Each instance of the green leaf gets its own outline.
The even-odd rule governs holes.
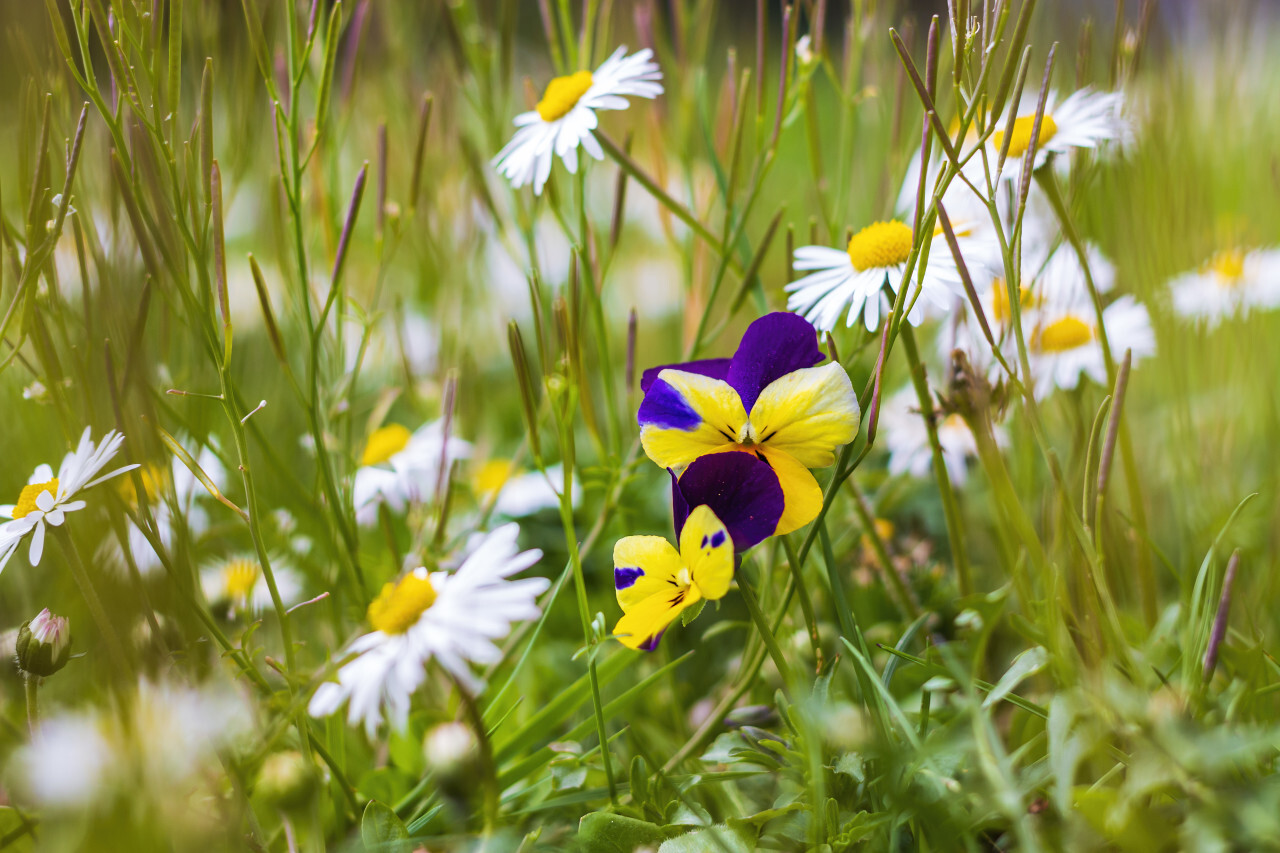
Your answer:
[[[688,626],[699,616],[706,604],[706,599],[704,598],[682,611],[681,614],[682,626]]]
[[[723,853],[752,853],[756,848],[756,835],[743,821],[734,821],[730,824],[704,828],[673,838],[662,843],[657,853],[708,853],[708,851],[723,851]]]
[[[0,840],[6,841],[2,848],[8,853],[23,853],[33,849],[33,844],[31,828],[35,825],[29,821],[24,821],[23,817],[16,809],[6,806],[0,806]]]
[[[1009,668],[1000,679],[983,702],[983,708],[990,708],[1008,695],[1024,680],[1044,668],[1048,662],[1048,652],[1041,646],[1036,646],[1023,652],[1016,657]]]
[[[579,821],[578,840],[584,853],[631,853],[640,847],[652,847],[662,843],[672,836],[673,830],[630,817],[603,812],[594,812],[586,815]]]
[[[396,851],[409,849],[409,830],[392,809],[378,801],[370,801],[364,812],[361,823],[361,837],[366,850],[379,850]]]

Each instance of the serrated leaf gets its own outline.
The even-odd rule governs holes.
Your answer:
[[[744,822],[735,821],[731,824],[704,828],[664,841],[658,849],[658,853],[707,853],[707,851],[722,851],[722,853],[753,853],[755,847],[756,835]]]
[[[689,626],[701,613],[706,604],[706,599],[700,599],[698,602],[682,611],[681,614],[682,626]]]
[[[1048,662],[1048,652],[1042,646],[1036,646],[1018,655],[1009,668],[1000,679],[984,701],[983,708],[989,708],[1003,699],[1009,694],[1024,680],[1044,668]]]
[[[408,829],[391,808],[376,800],[369,802],[364,812],[361,823],[361,838],[366,850],[393,851],[406,850],[410,847]]]

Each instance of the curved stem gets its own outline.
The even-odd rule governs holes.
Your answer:
[[[27,672],[24,679],[25,688],[26,709],[29,733],[33,738],[38,728],[39,720],[37,695],[40,678]]]

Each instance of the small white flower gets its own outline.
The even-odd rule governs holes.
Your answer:
[[[1181,316],[1202,319],[1212,328],[1223,319],[1243,313],[1252,308],[1269,309],[1280,307],[1280,249],[1257,249],[1246,252],[1239,249],[1230,249],[1217,253],[1197,271],[1180,275],[1170,283],[1175,311]]]
[[[257,558],[240,554],[204,568],[200,572],[201,586],[207,601],[216,606],[225,607],[228,619],[239,613],[258,615],[274,607],[269,588]],[[270,562],[278,591],[286,607],[296,602],[300,596],[302,585],[301,579],[296,572],[273,557]]]
[[[1094,149],[1109,141],[1126,141],[1130,131],[1122,115],[1124,96],[1119,93],[1098,92],[1088,87],[1077,91],[1058,104],[1056,93],[1050,91],[1047,96],[1032,168],[1040,168],[1052,154],[1068,154],[1074,149]],[[1002,177],[1016,181],[1020,180],[1022,160],[1030,143],[1039,94],[1024,97],[1015,118]],[[1002,119],[989,141],[993,156],[997,157],[1003,145],[1007,119]]]
[[[445,440],[443,419],[421,426],[413,433],[400,424],[388,424],[374,431],[368,439],[355,475],[353,494],[357,520],[362,526],[376,523],[379,505],[385,504],[393,512],[402,513],[408,504],[421,503],[433,494],[439,483],[442,471],[456,460],[470,458],[471,444],[452,436]]]
[[[1058,306],[1037,316],[1037,323],[1028,340],[1028,355],[1036,399],[1047,397],[1055,388],[1075,389],[1082,374],[1104,385],[1108,379],[1102,348],[1097,336],[1096,317],[1092,303],[1083,300],[1072,306]],[[1156,342],[1147,309],[1131,296],[1125,294],[1103,310],[1103,320],[1113,356],[1119,359],[1126,349],[1132,349],[1134,365],[1155,352]]]
[[[661,70],[651,61],[652,51],[646,48],[628,57],[624,45],[593,72],[583,70],[551,80],[535,110],[519,114],[513,122],[520,129],[493,160],[493,164],[517,189],[532,183],[535,195],[540,195],[552,169],[553,155],[559,156],[571,174],[577,171],[579,145],[596,160],[603,160],[603,151],[592,133],[598,123],[597,110],[625,110],[629,104],[624,96],[653,98],[663,93]]]
[[[814,63],[816,58],[812,48],[812,42],[810,34],[806,34],[797,39],[795,46],[795,55],[798,63],[802,66],[806,67]]]
[[[386,585],[367,613],[374,630],[350,642],[343,654],[356,656],[338,670],[337,681],[321,684],[310,702],[309,711],[315,717],[329,716],[348,702],[348,723],[362,724],[372,739],[384,717],[397,729],[402,729],[407,721],[411,697],[425,678],[425,665],[433,658],[469,690],[476,691],[481,686],[469,667],[470,663],[491,664],[501,659],[501,652],[492,642],[508,634],[512,623],[538,617],[537,597],[549,587],[549,580],[538,577],[511,581],[507,578],[534,565],[541,557],[540,550],[517,551],[518,524],[510,523],[478,538],[456,572],[430,572],[421,567]]]
[[[86,501],[73,499],[82,491],[138,467],[134,465],[124,466],[101,476],[96,476],[116,454],[125,438],[113,429],[104,436],[99,446],[90,439],[90,428],[86,428],[76,449],[65,455],[56,477],[48,464],[38,466],[21,493],[16,504],[0,507],[0,515],[13,519],[0,525],[0,571],[4,567],[28,532],[33,534],[28,557],[32,566],[38,565],[42,557],[47,525],[58,527],[65,522],[67,513],[83,509]]]
[[[886,401],[882,410],[880,435],[884,436],[889,454],[888,470],[891,475],[909,474],[917,479],[931,476],[933,458],[926,424],[918,406],[918,398],[913,388],[908,387],[895,394]],[[967,460],[977,454],[976,442],[966,422],[956,413],[937,419],[937,433],[949,479],[956,486],[963,485],[967,477]],[[1003,445],[1007,440],[1002,429],[996,428],[997,444]]]
[[[518,473],[511,460],[493,459],[484,464],[475,478],[475,491],[483,502],[493,501],[493,513],[500,517],[516,519],[526,517],[546,509],[557,509],[560,505],[560,489],[563,484],[564,471],[561,465],[548,466],[544,473],[537,471]],[[572,495],[574,507],[578,505],[582,489],[575,487]]]

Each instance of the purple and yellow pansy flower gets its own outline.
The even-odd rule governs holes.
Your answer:
[[[783,511],[784,497],[777,478],[767,464],[750,455],[733,453],[706,456],[694,461],[673,486],[674,517],[679,550],[661,536],[630,536],[616,542],[614,552],[616,596],[624,614],[612,632],[629,648],[649,651],[655,648],[664,630],[683,612],[706,600],[716,600],[727,594],[736,566],[736,554],[771,536]]]
[[[648,456],[659,465],[679,472],[699,457],[731,451],[744,451],[767,463],[777,477],[785,497],[784,510],[773,533],[781,535],[802,527],[817,516],[822,504],[822,490],[809,469],[831,466],[835,459],[834,450],[857,436],[860,419],[859,404],[846,371],[835,361],[817,367],[823,359],[815,328],[803,318],[782,311],[759,318],[747,329],[734,356],[658,367],[645,372],[641,385],[646,394],[638,413],[642,444]]]

